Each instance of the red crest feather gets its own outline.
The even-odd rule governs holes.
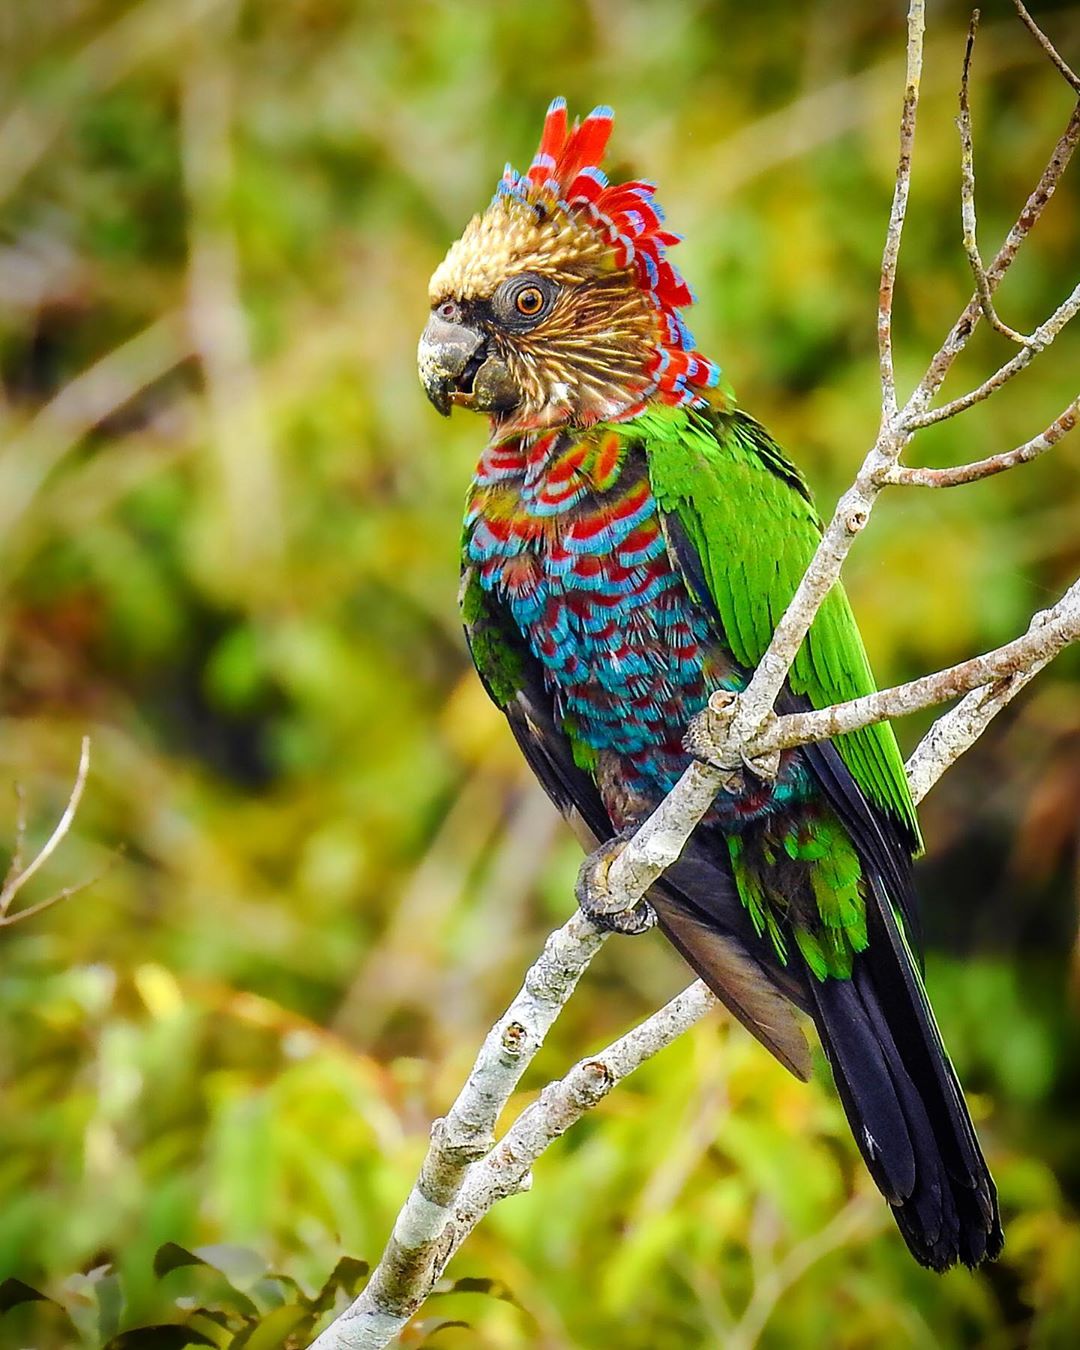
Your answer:
[[[680,236],[663,228],[663,213],[655,198],[655,184],[637,180],[610,185],[601,165],[613,125],[613,111],[604,105],[595,109],[582,121],[569,125],[565,100],[557,97],[548,109],[539,147],[525,176],[507,165],[495,196],[520,201],[543,213],[558,209],[575,216],[585,216],[602,232],[613,251],[616,266],[633,268],[637,283],[657,307],[659,323],[655,358],[649,373],[656,382],[646,393],[670,404],[696,404],[704,401],[700,391],[719,384],[720,367],[695,350],[694,339],[678,310],[693,303],[695,297],[679,272],[667,259],[666,250],[680,241]]]

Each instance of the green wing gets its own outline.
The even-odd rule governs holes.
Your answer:
[[[802,476],[760,425],[740,412],[700,413],[666,409],[647,412],[631,424],[644,435],[653,490],[663,513],[676,516],[698,556],[704,581],[720,616],[728,645],[739,663],[751,669],[758,664],[821,536],[821,524]],[[872,692],[876,686],[854,617],[842,586],[836,585],[825,600],[792,667],[789,684],[819,709]],[[906,829],[914,849],[921,847],[917,820],[895,736],[887,722],[835,737],[836,747],[862,792]]]

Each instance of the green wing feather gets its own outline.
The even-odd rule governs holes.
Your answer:
[[[644,437],[653,491],[663,512],[676,515],[697,552],[711,597],[720,615],[728,645],[737,661],[752,670],[764,655],[773,632],[817,546],[822,528],[804,479],[762,427],[743,413],[656,409],[629,424]],[[794,663],[789,678],[791,688],[819,709],[872,692],[876,686],[854,617],[842,587],[837,584],[826,598]],[[886,722],[835,737],[837,749],[864,795],[906,829],[916,849],[921,846],[916,815],[893,730]]]
[[[515,638],[497,612],[489,603],[474,569],[465,562],[463,566],[459,605],[474,665],[493,702],[504,711],[525,684],[524,663],[520,638]]]

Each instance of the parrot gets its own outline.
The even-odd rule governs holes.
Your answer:
[[[718,690],[733,696],[744,690],[816,549],[823,528],[805,478],[763,426],[738,406],[717,364],[700,352],[682,313],[695,297],[668,255],[681,237],[668,229],[652,181],[610,181],[602,168],[614,117],[606,105],[570,124],[564,98],[547,110],[538,149],[524,175],[507,164],[488,208],[473,218],[430,278],[428,318],[417,349],[421,384],[438,413],[464,408],[487,415],[489,432],[467,492],[461,552],[461,614],[473,665],[540,783],[591,855],[576,886],[580,908],[603,929],[625,933],[659,930],[738,1021],[794,1075],[809,1080],[812,1062],[800,1014],[813,1022],[859,1151],[915,1260],[936,1271],[993,1260],[1004,1244],[997,1194],[925,989],[913,865],[923,846],[894,731],[884,722],[783,752],[772,773],[748,765],[696,826],[681,855],[631,911],[611,914],[603,906],[606,868],[693,761],[684,741],[688,725]],[[874,680],[850,603],[838,582],[827,595],[789,672],[776,713],[824,708],[874,691]]]

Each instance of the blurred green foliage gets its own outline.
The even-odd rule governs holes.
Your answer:
[[[547,930],[569,909],[577,856],[468,670],[454,607],[460,499],[484,430],[475,418],[439,423],[418,391],[413,354],[432,266],[491,190],[504,160],[527,163],[549,98],[616,105],[615,157],[658,182],[700,303],[693,327],[742,396],[802,462],[825,504],[846,483],[876,425],[875,280],[894,163],[904,6],[782,0],[375,4],[373,0],[9,0],[0,7],[0,783],[24,783],[34,846],[65,804],[83,731],[93,734],[93,767],[75,831],[25,902],[107,870],[91,889],[0,935],[0,1278],[17,1277],[73,1308],[87,1346],[122,1328],[176,1320],[203,1291],[152,1268],[161,1245],[242,1244],[314,1295],[341,1256],[376,1257],[438,1115]],[[1002,1190],[1009,1245],[994,1269],[936,1278],[911,1263],[859,1163],[830,1085],[798,1085],[737,1029],[710,1023],[664,1053],[541,1161],[534,1190],[499,1207],[449,1272],[497,1280],[511,1299],[458,1290],[431,1303],[412,1345],[446,1320],[433,1345],[678,1350],[690,1346],[1065,1347],[1080,1335],[1080,1066],[1075,997],[1080,715],[1075,655],[1048,672],[925,804],[929,984]],[[1069,581],[1080,559],[1075,436],[1030,468],[956,493],[891,496],[850,563],[849,584],[880,678],[901,679],[1007,638]],[[959,235],[955,97],[966,16],[957,4],[934,5],[897,317],[902,382],[915,378],[970,291]],[[973,91],[982,240],[991,252],[1033,183],[1070,110],[1070,94],[1000,0],[985,6]],[[653,938],[608,943],[521,1093],[644,1015],[686,975]],[[952,463],[1026,440],[1074,396],[1079,337],[1070,333],[1000,398],[925,437],[925,462]],[[1080,199],[1075,165],[999,295],[1007,321],[1030,329],[1075,285]],[[21,1304],[0,1321],[0,1345],[74,1344],[46,1304]],[[1080,58],[1079,8],[1045,3],[1038,13],[1075,65]],[[949,387],[959,392],[1006,353],[982,333]],[[15,839],[14,798],[0,840]]]

